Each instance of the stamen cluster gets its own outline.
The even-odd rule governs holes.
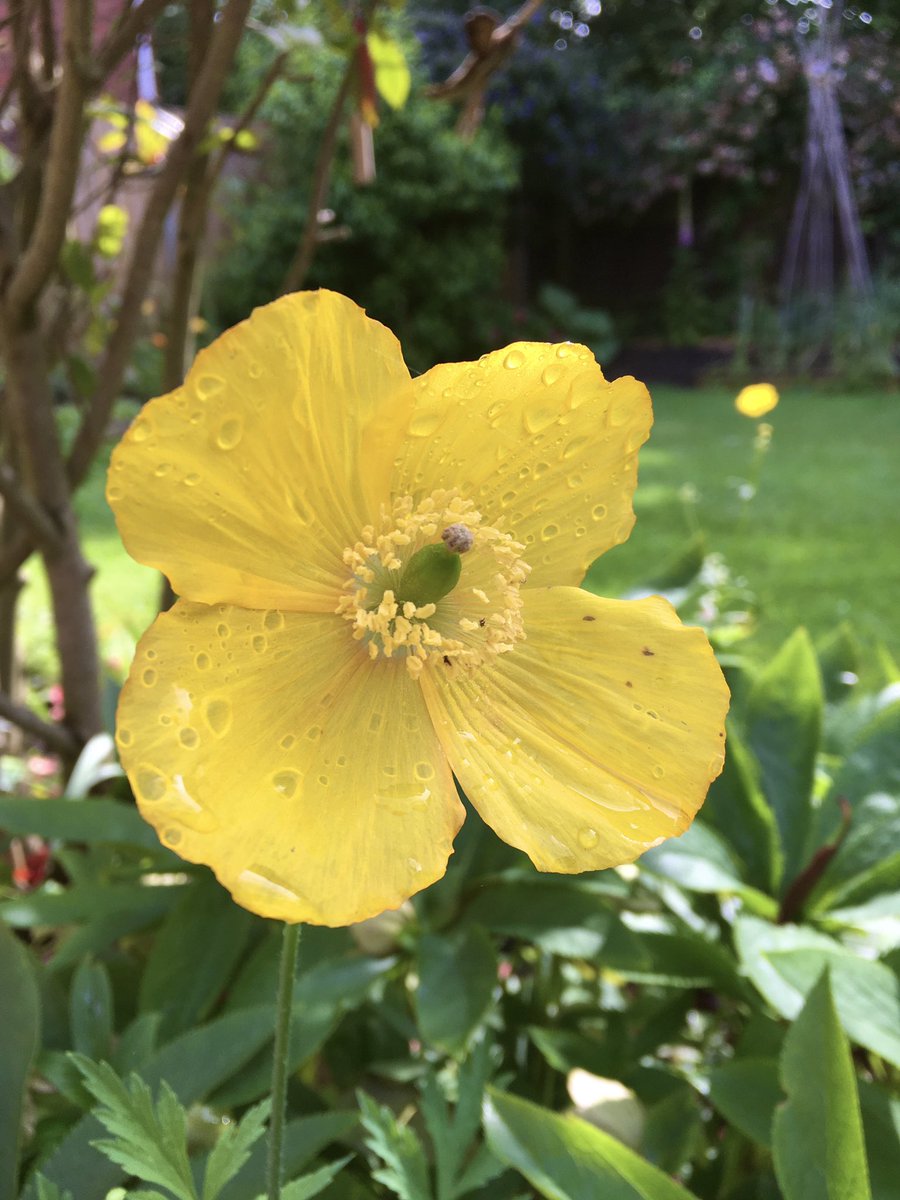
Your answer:
[[[452,490],[441,489],[416,504],[410,496],[397,497],[390,509],[383,509],[379,528],[373,525],[363,528],[359,541],[344,551],[343,560],[351,572],[336,611],[353,625],[352,636],[366,644],[371,659],[402,657],[410,674],[417,677],[427,664],[441,664],[445,667],[477,666],[491,655],[506,652],[524,637],[520,589],[531,568],[522,558],[523,546],[507,534],[485,523],[473,503]],[[457,586],[436,603],[417,604],[403,596],[403,570],[413,556],[426,545],[439,541],[447,529],[463,526],[472,536],[471,548],[465,552],[462,576]]]

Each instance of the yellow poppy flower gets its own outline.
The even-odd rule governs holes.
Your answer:
[[[758,383],[742,388],[735,400],[735,406],[739,413],[750,418],[758,418],[773,410],[779,402],[779,394],[776,388],[770,383]]]
[[[609,384],[583,346],[519,343],[470,363],[440,365],[413,381],[392,334],[344,297],[323,291],[288,296],[260,310],[199,353],[183,387],[146,405],[113,454],[107,495],[131,555],[167,573],[180,600],[142,638],[119,705],[117,741],[140,808],[166,844],[188,860],[209,864],[239,903],[267,917],[340,926],[394,907],[443,875],[463,814],[453,776],[486,822],[544,871],[577,872],[623,863],[687,827],[722,765],[727,688],[702,630],[682,627],[669,603],[657,597],[631,602],[601,599],[578,589],[587,564],[630,532],[637,452],[652,423],[647,389],[629,377]]]

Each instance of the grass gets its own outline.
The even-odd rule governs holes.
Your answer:
[[[617,595],[652,579],[685,545],[690,534],[678,492],[687,483],[698,489],[697,516],[710,550],[719,551],[757,596],[760,613],[759,628],[745,647],[760,659],[770,654],[797,625],[805,625],[817,639],[845,619],[854,627],[871,661],[878,641],[900,659],[897,597],[900,593],[897,486],[900,457],[900,396],[872,391],[846,395],[815,390],[788,391],[768,419],[776,430],[763,466],[760,489],[740,527],[737,487],[747,475],[756,423],[735,413],[732,392],[721,388],[684,389],[654,388],[655,429],[641,456],[640,480],[635,502],[638,520],[629,542],[605,555],[592,570],[592,582],[605,594]],[[137,637],[154,616],[159,581],[155,573],[132,562],[123,551],[103,495],[104,463],[100,463],[79,495],[78,508],[87,556],[98,570],[93,586],[103,656],[115,675],[126,670]],[[34,560],[26,568],[29,579],[22,611],[22,641],[29,667],[45,679],[54,677],[52,629],[40,568]]]

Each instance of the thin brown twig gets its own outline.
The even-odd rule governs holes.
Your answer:
[[[232,130],[232,136],[221,148],[212,160],[207,178],[208,185],[212,186],[220,175],[227,159],[234,149],[237,136],[247,129],[261,107],[271,88],[281,75],[290,56],[290,51],[283,51],[272,61],[255,94]]]
[[[191,92],[182,132],[171,146],[146,205],[127,272],[116,323],[98,373],[98,384],[92,404],[78,430],[68,462],[69,479],[74,487],[81,483],[100,445],[129,360],[139,324],[141,304],[146,294],[165,220],[188,165],[196,152],[214,112],[251,8],[251,0],[228,0],[216,25],[197,85]]]
[[[299,246],[282,283],[281,294],[298,290],[304,282],[315,256],[318,240],[318,214],[324,205],[327,194],[341,120],[356,70],[356,56],[351,54],[333,103],[320,143],[314,170],[304,229]]]
[[[73,758],[78,752],[80,743],[64,726],[47,722],[26,706],[16,703],[4,692],[0,691],[0,718],[10,722],[35,738],[49,748],[68,758]]]
[[[131,50],[139,36],[147,31],[168,5],[169,0],[144,0],[139,4],[124,3],[119,18],[112,28],[94,56],[95,67],[93,72],[94,79],[101,83],[108,77],[124,56]]]

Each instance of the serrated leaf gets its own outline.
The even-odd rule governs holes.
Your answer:
[[[213,1090],[248,1061],[265,1042],[271,1039],[274,1019],[272,1006],[268,1005],[229,1014],[177,1038],[155,1053],[142,1067],[142,1076],[151,1088],[165,1079],[185,1106],[208,1097]],[[88,1115],[76,1123],[65,1136],[38,1165],[48,1179],[73,1188],[76,1196],[102,1194],[122,1179],[121,1170],[90,1146],[103,1130],[96,1118]],[[21,1200],[32,1200],[34,1192],[30,1183]]]
[[[547,1200],[634,1200],[690,1200],[692,1194],[615,1138],[573,1116],[561,1116],[530,1102],[489,1088],[484,1111],[485,1129],[488,1145],[498,1158],[521,1173]]]
[[[358,1112],[338,1112],[330,1111],[289,1121],[284,1130],[283,1153],[284,1174],[289,1177],[299,1171],[328,1144],[344,1137],[358,1124]],[[247,1163],[224,1188],[219,1200],[252,1200],[265,1185],[267,1146],[257,1142]]]
[[[7,928],[0,924],[0,980],[2,984],[3,1027],[0,1036],[0,1200],[14,1200],[18,1192],[17,1181],[23,1105],[29,1071],[40,1042],[40,1001],[38,989],[27,950]]]
[[[363,1092],[358,1092],[357,1097],[361,1112],[361,1120],[366,1133],[365,1144],[385,1165],[372,1171],[372,1177],[395,1193],[402,1200],[431,1200],[432,1195],[429,1180],[427,1161],[422,1147],[415,1133],[409,1126],[401,1124],[389,1109],[379,1105]]]
[[[324,1190],[351,1159],[353,1155],[348,1155],[324,1166],[283,1186],[281,1190],[281,1200],[309,1200]],[[259,1200],[265,1200],[264,1196]]]
[[[749,746],[759,762],[763,790],[776,818],[785,859],[784,883],[789,884],[805,865],[812,815],[813,778],[821,734],[824,700],[817,659],[808,633],[802,628],[795,631],[755,680],[748,699],[747,730]]]
[[[127,1084],[122,1082],[109,1064],[93,1062],[82,1055],[73,1054],[72,1058],[81,1072],[86,1085],[99,1103],[93,1114],[113,1137],[92,1143],[125,1171],[145,1181],[166,1187],[182,1200],[197,1200],[186,1147],[186,1114],[171,1089],[163,1082],[155,1105],[149,1086],[139,1077],[131,1074]]]
[[[490,1154],[479,1154],[479,1166],[473,1170],[471,1144],[480,1127],[483,1095],[490,1072],[490,1043],[483,1037],[460,1066],[457,1079],[458,1100],[452,1113],[433,1071],[428,1071],[420,1083],[420,1109],[434,1149],[437,1200],[452,1200],[463,1195],[474,1186],[469,1179],[485,1175],[485,1182],[492,1177],[491,1165],[496,1175],[503,1169]]]
[[[789,1099],[776,1113],[773,1125],[773,1155],[776,1174],[786,1200],[871,1200],[858,1096],[849,1045],[836,1015],[826,970],[811,990],[801,1013],[786,1036],[780,1064],[782,1083]]]
[[[452,1054],[460,1054],[488,1010],[497,982],[497,958],[491,937],[477,925],[441,935],[425,935],[420,940],[418,950],[419,983],[415,993],[415,1002],[420,1030],[426,1043],[443,1047]]]
[[[216,1200],[226,1185],[241,1169],[249,1158],[253,1146],[264,1133],[271,1106],[271,1100],[266,1099],[245,1114],[238,1125],[229,1127],[222,1131],[207,1159],[202,1192],[202,1200]]]

